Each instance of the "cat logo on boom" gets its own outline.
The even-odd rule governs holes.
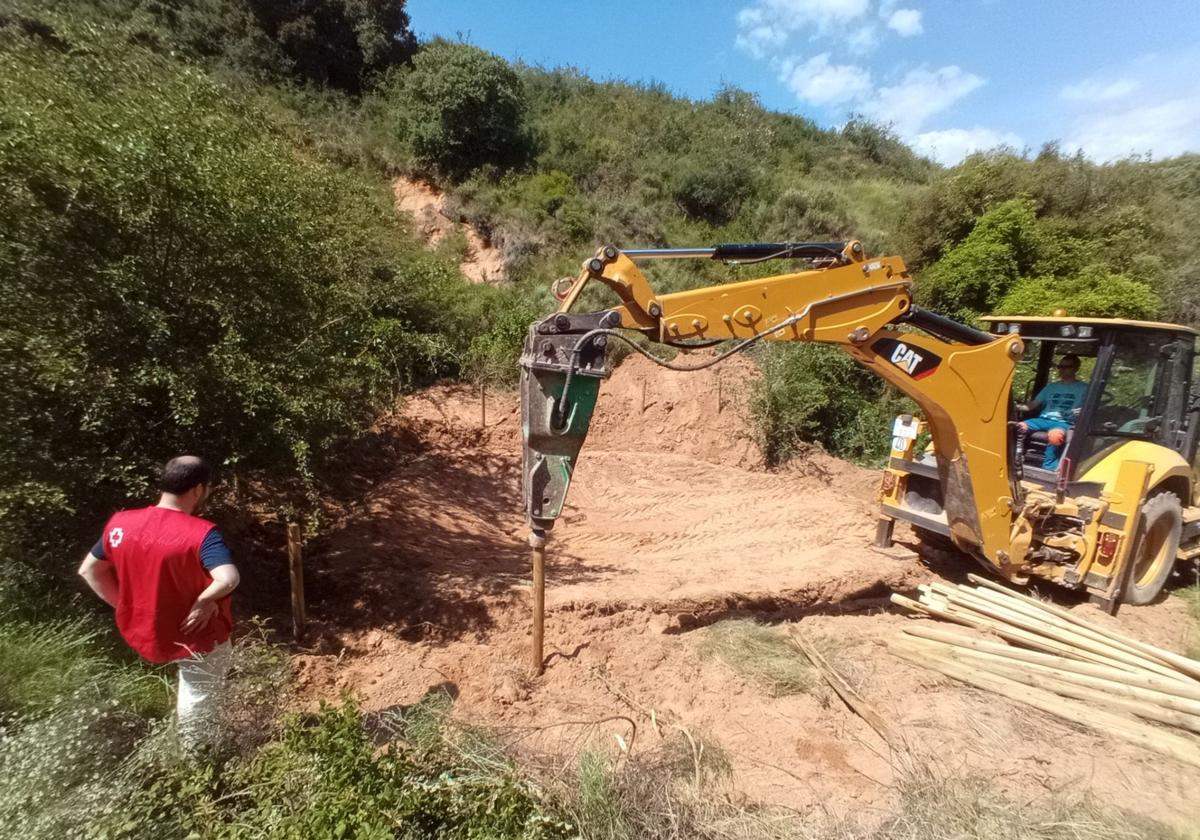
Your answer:
[[[914,371],[918,364],[922,361],[923,357],[908,347],[903,343],[898,343],[891,357],[891,361],[898,366],[902,368],[911,375]]]
[[[916,349],[903,342],[888,338],[877,340],[872,348],[878,355],[888,359],[891,363],[914,379],[921,379],[931,374],[937,368],[941,361],[940,357],[924,349]]]

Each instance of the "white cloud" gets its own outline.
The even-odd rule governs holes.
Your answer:
[[[824,105],[847,102],[868,94],[872,90],[869,72],[857,65],[836,65],[830,63],[829,53],[823,53],[799,64],[795,59],[785,59],[780,68],[780,80],[801,99],[819,105]]]
[[[950,65],[932,71],[925,68],[910,71],[898,84],[880,88],[869,98],[861,103],[862,111],[868,116],[883,123],[893,125],[898,133],[904,136],[914,136],[928,118],[947,109],[960,99],[983,85],[985,80],[954,65]]]
[[[909,8],[902,8],[894,11],[887,18],[887,27],[897,33],[902,37],[909,37],[921,34],[923,30],[922,19],[922,12],[918,10]]]
[[[738,33],[735,40],[735,45],[757,58],[763,58],[783,46],[791,35],[809,27],[815,27],[819,33],[827,32],[834,26],[847,23],[865,15],[870,8],[870,0],[757,0],[754,5],[743,8],[737,14]]]
[[[1194,95],[1171,99],[1155,104],[1141,104],[1130,107],[1121,107],[1105,112],[1090,111],[1080,117],[1063,145],[1069,151],[1083,150],[1084,154],[1098,161],[1108,161],[1134,154],[1152,153],[1159,158],[1200,150],[1200,96]]]
[[[973,152],[1003,146],[1021,148],[1023,144],[1021,138],[1010,132],[1000,132],[980,126],[969,129],[956,128],[923,132],[912,138],[912,145],[917,152],[947,166],[954,165]]]
[[[1060,92],[1060,97],[1066,100],[1086,102],[1103,102],[1121,98],[1133,92],[1140,86],[1138,82],[1127,78],[1123,78],[1106,84],[1093,79],[1087,79],[1075,84],[1065,86]]]
[[[769,60],[780,80],[800,100],[819,107],[838,106],[892,126],[898,134],[911,140],[931,117],[946,110],[984,83],[983,79],[954,65],[934,69],[922,68],[911,70],[894,84],[876,87],[861,55],[878,46],[887,36],[907,38],[923,33],[923,12],[907,0],[753,0],[737,13],[737,46],[757,58]],[[823,51],[814,56],[798,55],[791,42],[799,36],[823,46],[803,52]],[[965,136],[954,138],[959,147],[969,142]],[[859,59],[844,60],[845,53],[856,55]],[[829,45],[836,43],[841,52],[834,52]],[[941,143],[951,142],[948,134]]]
[[[855,29],[846,35],[846,46],[856,53],[863,53],[874,49],[879,43],[879,34],[877,26],[872,22]]]

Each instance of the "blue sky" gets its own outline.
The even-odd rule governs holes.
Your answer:
[[[676,93],[703,100],[726,83],[754,92],[768,108],[802,114],[826,126],[840,126],[852,112],[889,124],[919,151],[949,164],[973,150],[1003,143],[1034,151],[1049,140],[1100,161],[1147,152],[1157,159],[1200,149],[1200,0],[811,0],[774,0],[637,2],[633,0],[598,2],[408,0],[413,29],[422,37],[460,38],[505,57],[547,67],[572,66],[595,78],[661,82]]]

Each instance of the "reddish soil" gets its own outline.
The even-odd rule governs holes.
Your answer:
[[[450,234],[457,231],[463,234],[467,242],[466,252],[460,264],[460,269],[467,278],[478,283],[499,281],[505,279],[505,265],[502,252],[487,242],[473,227],[450,217],[446,212],[446,200],[444,194],[429,184],[405,178],[396,178],[392,185],[395,209],[411,218],[416,232],[430,248],[435,248]]]
[[[889,557],[870,550],[878,475],[814,451],[785,471],[765,472],[744,411],[754,367],[745,361],[690,375],[665,374],[634,356],[605,383],[590,439],[578,465],[566,512],[551,535],[547,563],[547,669],[541,678],[528,678],[530,594],[528,553],[519,494],[519,411],[514,394],[488,393],[486,429],[480,426],[480,394],[458,387],[435,387],[409,399],[389,424],[391,469],[345,522],[309,546],[309,593],[314,642],[294,658],[298,684],[309,703],[352,688],[371,711],[412,704],[434,689],[455,693],[459,719],[498,728],[531,752],[573,755],[586,744],[614,749],[633,735],[622,714],[637,722],[635,751],[662,743],[645,712],[652,708],[662,731],[675,724],[720,746],[729,757],[738,794],[752,800],[870,818],[895,804],[894,774],[885,745],[865,723],[824,692],[773,698],[720,661],[700,655],[706,625],[730,616],[793,623],[823,643],[869,701],[946,774],[982,773],[1024,802],[1055,790],[1090,791],[1105,803],[1185,826],[1200,819],[1194,792],[1200,772],[950,681],[892,657],[884,646],[906,619],[879,609],[888,592],[975,569],[964,560],[932,567],[911,556]],[[1141,638],[1178,649],[1188,622],[1178,598],[1151,607],[1125,609],[1115,622]]]

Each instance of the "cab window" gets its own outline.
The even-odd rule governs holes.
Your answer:
[[[1082,456],[1087,458],[1123,441],[1133,439],[1156,440],[1162,436],[1165,409],[1177,357],[1177,346],[1172,337],[1140,334],[1136,336],[1120,336],[1114,344],[1112,360],[1097,404],[1089,419],[1087,444]]]

